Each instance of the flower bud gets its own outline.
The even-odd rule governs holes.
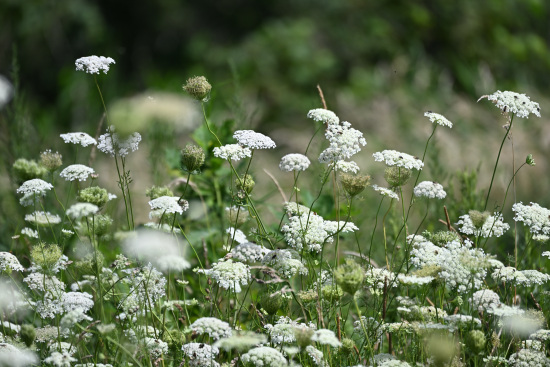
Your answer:
[[[482,212],[475,210],[470,210],[469,212],[469,216],[471,220],[473,225],[478,229],[482,228],[482,227],[486,221],[490,214],[488,211]]]
[[[346,292],[352,295],[354,295],[361,285],[363,281],[364,277],[364,272],[360,265],[348,259],[345,264],[339,266],[334,272],[334,278],[337,284]]]
[[[188,144],[185,148],[181,150],[181,167],[183,171],[193,174],[197,174],[200,173],[200,169],[203,165],[205,161],[205,155],[204,150],[200,147],[196,145]]]
[[[80,190],[78,194],[78,201],[90,203],[95,205],[101,207],[107,203],[109,199],[108,193],[106,189],[97,186],[93,186]]]
[[[33,160],[29,160],[22,158],[15,160],[12,168],[13,168],[14,175],[18,183],[22,183],[29,180],[37,178],[44,178],[47,173],[47,169]]]
[[[55,244],[48,245],[41,243],[33,247],[30,254],[31,258],[34,263],[45,271],[51,271],[63,254],[60,248]]]
[[[360,175],[342,174],[340,177],[342,185],[345,191],[352,197],[357,195],[363,191],[368,185],[371,177],[368,175]]]
[[[208,100],[208,96],[212,88],[204,76],[194,76],[196,77],[189,78],[186,83],[183,87],[184,90],[197,100],[206,102]]]
[[[401,167],[392,166],[385,169],[384,177],[387,182],[391,188],[400,187],[407,183],[410,178],[412,174],[411,170]]]
[[[532,154],[529,154],[526,158],[526,163],[531,166],[535,166],[536,164],[535,162]]]
[[[299,327],[294,327],[294,334],[296,339],[296,343],[299,347],[304,348],[311,344],[311,339],[313,335],[314,331],[310,328],[306,326],[297,326]]]
[[[255,185],[255,183],[251,175],[247,174],[244,177],[238,180],[237,181],[236,185],[238,189],[244,191],[249,194],[251,193]]]
[[[466,346],[475,354],[482,352],[484,350],[486,343],[486,339],[485,335],[482,331],[478,330],[471,330],[466,336]]]
[[[270,315],[276,314],[279,309],[284,305],[284,300],[280,293],[270,294],[264,293],[260,300],[260,306]]]
[[[162,196],[174,196],[173,192],[167,187],[166,186],[162,187],[156,186],[152,186],[152,187],[146,190],[146,196],[150,198],[152,200],[156,199]]]
[[[53,153],[50,149],[48,149],[41,154],[41,163],[48,171],[52,172],[54,171],[62,165],[62,156],[61,154],[57,152]]]
[[[36,335],[36,331],[33,325],[29,324],[23,324],[22,326],[21,324],[20,335],[21,339],[25,344],[27,347],[31,347],[35,339]]]

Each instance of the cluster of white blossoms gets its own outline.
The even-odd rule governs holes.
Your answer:
[[[338,162],[345,162],[361,150],[361,146],[365,146],[367,144],[362,132],[351,127],[350,122],[343,122],[340,124],[329,124],[326,129],[325,136],[330,145],[319,155],[319,162],[322,163],[332,164],[335,168],[337,167],[342,170],[346,169],[349,171],[353,169],[356,165],[349,165],[341,164],[338,166]]]
[[[234,350],[243,352],[250,349],[264,344],[267,342],[267,338],[265,334],[259,334],[252,332],[246,332],[240,331],[230,337],[220,339],[213,344],[213,346],[228,352]]]
[[[359,172],[359,167],[356,162],[352,161],[348,161],[341,160],[332,163],[331,162],[329,166],[333,168],[335,171],[339,172],[350,173],[350,172],[355,174],[355,173]]]
[[[489,289],[483,289],[477,291],[473,293],[472,300],[472,306],[476,307],[480,312],[500,306],[501,302],[500,303],[500,298],[497,293]]]
[[[46,192],[52,189],[53,185],[41,179],[35,178],[37,179],[32,179],[24,182],[16,191],[18,194],[29,195],[45,196]]]
[[[300,171],[304,171],[308,168],[310,164],[310,160],[306,156],[302,154],[298,154],[288,154],[283,156],[279,164],[280,169],[285,172]]]
[[[538,103],[530,100],[530,99],[527,95],[509,91],[502,92],[499,90],[491,95],[483,96],[479,99],[486,98],[496,104],[496,107],[500,109],[505,113],[511,113],[522,118],[528,118],[531,113],[541,118],[540,111],[540,107]]]
[[[276,147],[275,142],[269,137],[263,134],[256,132],[252,130],[239,130],[234,132],[233,138],[236,139],[241,146],[252,149],[272,149]]]
[[[267,331],[270,336],[272,343],[277,345],[284,344],[290,344],[296,342],[296,337],[295,328],[302,328],[313,331],[316,329],[315,325],[310,322],[309,324],[299,323],[293,320],[289,317],[281,316],[274,325],[270,324],[266,324],[265,327]]]
[[[25,270],[23,266],[22,266],[17,258],[17,257],[10,253],[6,252],[0,252],[0,272],[4,272],[17,271],[21,272]]]
[[[286,202],[283,206],[286,212],[289,217],[296,215],[308,214],[310,211],[309,207],[299,204],[295,202]]]
[[[109,155],[112,157],[118,156],[125,157],[131,152],[137,151],[139,147],[139,144],[142,138],[140,134],[136,132],[131,134],[123,140],[120,139],[113,126],[111,126],[106,133],[99,137],[99,142],[97,148],[104,153]]]
[[[314,109],[310,110],[307,114],[307,117],[312,119],[317,122],[321,122],[326,124],[329,125],[335,124],[339,124],[340,121],[338,117],[335,113],[331,111],[326,109],[318,108],[319,109]]]
[[[520,286],[525,286],[527,287],[535,285],[542,285],[550,280],[550,275],[540,272],[536,270],[526,270],[520,271],[513,267],[503,267],[495,270],[492,274],[493,279],[497,281],[504,282],[508,282]]]
[[[304,247],[307,251],[316,252],[321,252],[322,247],[325,243],[329,243],[333,242],[333,236],[338,232],[344,233],[359,230],[352,222],[342,222],[338,223],[331,221],[326,221],[320,216],[314,213],[305,213],[299,216],[293,216],[289,218],[289,222],[282,227],[281,231],[284,235],[287,244],[298,251],[301,251]]]
[[[452,128],[453,125],[447,118],[440,114],[429,111],[424,113],[424,116],[428,117],[429,120],[433,123],[435,123],[442,126],[446,126],[450,128]]]
[[[335,334],[332,330],[324,329],[319,329],[314,332],[312,337],[311,338],[312,341],[318,343],[322,345],[328,345],[332,347],[337,348],[341,346],[342,344],[338,339]]]
[[[249,263],[255,263],[261,261],[270,250],[263,246],[250,242],[243,242],[245,243],[240,243],[231,250],[232,258],[238,261]]]
[[[376,185],[372,185],[372,188],[383,196],[389,197],[391,199],[399,200],[399,198],[398,194],[394,191],[390,189]]]
[[[184,355],[189,359],[189,367],[218,367],[219,365],[215,360],[217,355],[219,354],[219,349],[203,343],[189,343],[182,346],[182,350]]]
[[[281,277],[285,279],[289,279],[293,277],[298,274],[304,275],[308,275],[308,270],[306,266],[298,259],[294,257],[291,251],[283,249],[279,249],[270,251],[264,256],[262,260],[262,264],[272,267]]]
[[[261,347],[257,347],[250,350],[246,353],[241,356],[241,360],[246,364],[250,364],[256,367],[283,367],[289,365],[283,354],[276,349],[265,346]]]
[[[227,144],[213,149],[213,153],[215,157],[220,158],[227,160],[239,161],[240,160],[251,156],[252,152],[249,148],[240,146],[239,144]]]
[[[412,169],[421,170],[425,164],[421,160],[414,157],[408,154],[399,152],[394,150],[383,150],[385,151],[373,153],[373,156],[376,162],[384,162],[387,166],[391,167],[393,166],[405,168],[410,170]]]
[[[495,237],[499,237],[503,235],[510,227],[507,223],[503,222],[503,217],[501,213],[496,212],[492,215],[489,215],[485,221],[481,228],[476,228],[468,214],[460,216],[460,220],[455,224],[462,227],[458,228],[460,232],[468,235],[480,236],[486,238],[494,236]]]
[[[373,288],[372,293],[381,294],[377,291],[383,290],[385,286],[392,287],[397,287],[397,282],[395,282],[396,275],[390,271],[385,268],[381,268],[369,267],[365,272],[365,277],[364,281],[369,287]]]
[[[415,238],[411,252],[411,263],[419,268],[423,268],[429,266],[437,266],[441,268],[439,275],[452,288],[457,288],[459,292],[464,292],[471,288],[480,289],[487,274],[487,269],[490,265],[487,255],[480,249],[471,248],[471,243],[467,241],[463,244],[458,240],[449,241],[444,247],[435,246],[432,242]]]
[[[203,273],[216,281],[220,287],[239,293],[242,291],[241,285],[246,285],[249,283],[251,276],[249,266],[240,262],[235,262],[231,259],[222,259],[213,264],[211,269],[194,269],[198,273]]]
[[[90,175],[95,173],[94,169],[82,164],[74,164],[67,167],[60,172],[60,177],[64,177],[66,181],[73,181],[77,180],[79,181],[83,181],[87,180]]]
[[[162,196],[152,200],[149,203],[151,209],[150,216],[149,214],[150,219],[158,218],[165,214],[181,214],[189,208],[189,203],[185,200],[179,201],[179,197],[175,196]]]
[[[401,283],[405,285],[423,285],[431,283],[435,278],[431,276],[419,276],[412,274],[405,274],[399,273],[397,276],[397,280]]]
[[[26,227],[21,230],[21,235],[24,235],[30,238],[34,238],[38,239],[39,238],[39,234],[36,230]]]
[[[324,358],[323,352],[311,345],[307,345],[309,346],[306,346],[305,351],[312,361],[315,366],[322,367],[329,367],[329,365]]]
[[[226,322],[214,317],[203,317],[198,319],[190,325],[190,327],[194,334],[200,335],[204,334],[208,334],[209,337],[215,340],[222,338],[230,337],[232,334],[232,329],[230,325]]]
[[[97,143],[96,139],[92,138],[89,134],[81,132],[74,132],[70,133],[60,134],[60,136],[66,144],[67,143],[71,143],[77,145],[82,145],[80,146],[86,147],[89,145],[96,145]]]
[[[72,362],[76,362],[78,360],[74,358],[73,358],[71,354],[67,351],[60,352],[54,351],[48,358],[44,359],[44,362],[52,365],[56,367],[65,367],[69,366],[70,367]]]
[[[128,295],[120,301],[120,305],[125,312],[135,309],[139,309],[146,305],[153,304],[162,297],[165,296],[167,279],[149,263],[148,265],[141,268],[131,269],[124,270],[128,276],[122,279],[122,283],[127,284],[130,288]]]
[[[110,57],[91,55],[93,56],[81,57],[75,61],[76,71],[84,71],[90,74],[99,74],[102,70],[106,75],[109,70],[111,64],[115,64],[115,60]]]
[[[167,343],[159,339],[150,337],[146,337],[143,339],[143,343],[149,355],[154,359],[160,358],[164,355],[168,354],[169,347]]]
[[[543,352],[531,349],[522,349],[517,352],[511,355],[508,360],[508,365],[512,367],[545,367],[550,366],[550,359],[547,358],[545,353]]]
[[[93,298],[91,294],[84,292],[68,292],[63,294],[61,298],[63,306],[65,312],[73,311],[78,309],[82,312],[87,312],[93,308],[94,304]]]
[[[240,229],[235,229],[234,227],[230,227],[226,229],[226,232],[232,240],[240,244],[243,244],[248,242],[248,240],[246,236]]]
[[[39,225],[44,226],[61,223],[61,218],[59,215],[48,212],[40,211],[36,211],[31,214],[25,215],[25,221],[27,221]]]
[[[414,195],[417,197],[425,197],[431,199],[435,198],[439,199],[443,199],[446,197],[446,193],[441,184],[435,182],[429,181],[423,181],[417,185],[414,189]]]
[[[536,203],[532,203],[529,205],[525,205],[520,202],[513,205],[512,209],[515,213],[514,220],[518,222],[522,222],[525,226],[529,227],[529,230],[533,236],[533,239],[540,241],[547,241],[550,237],[550,210],[541,206]]]
[[[90,203],[76,203],[67,209],[66,213],[71,219],[76,220],[96,214],[99,210],[98,206]]]

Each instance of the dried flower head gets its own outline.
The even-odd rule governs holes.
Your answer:
[[[205,159],[205,154],[204,150],[200,147],[196,145],[188,144],[185,148],[181,150],[181,166],[183,171],[193,174],[197,174],[200,173],[200,168],[204,165]]]
[[[54,153],[49,149],[41,153],[40,159],[41,157],[41,163],[48,171],[52,172],[59,168],[62,164],[62,156],[61,154],[57,152]]]
[[[361,175],[341,174],[340,177],[341,182],[344,189],[351,197],[355,196],[362,192],[368,185],[371,177],[368,175]]]
[[[183,85],[183,89],[193,97],[194,99],[205,102],[208,100],[208,97],[212,88],[211,84],[207,80],[204,76],[195,76],[187,80],[185,85]]]

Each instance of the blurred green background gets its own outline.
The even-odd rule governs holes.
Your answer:
[[[201,1],[160,0],[144,2],[116,1],[2,0],[0,4],[0,73],[16,84],[16,97],[0,116],[3,181],[4,189],[13,193],[16,186],[9,181],[9,169],[16,158],[34,158],[46,148],[66,152],[58,133],[82,130],[94,136],[103,111],[92,77],[74,69],[75,59],[93,54],[114,57],[116,65],[98,79],[108,105],[166,93],[184,108],[174,112],[184,126],[174,135],[157,135],[166,145],[143,151],[135,160],[134,176],[144,170],[142,163],[161,149],[157,162],[191,140],[188,134],[202,121],[196,104],[189,101],[180,88],[189,76],[205,75],[214,87],[208,107],[215,125],[231,119],[238,128],[252,128],[270,135],[278,144],[278,150],[259,156],[273,173],[282,154],[303,151],[314,130],[312,123],[305,118],[308,109],[322,107],[316,87],[320,83],[329,108],[364,132],[368,145],[356,159],[364,172],[373,174],[373,183],[382,184],[382,165],[372,162],[371,153],[385,149],[397,149],[420,157],[432,127],[422,113],[429,110],[443,114],[455,124],[452,130],[440,128],[422,179],[433,179],[454,187],[459,196],[461,180],[454,180],[457,170],[480,168],[480,188],[486,189],[506,121],[488,101],[476,103],[477,98],[500,89],[525,93],[541,104],[542,117],[518,121],[513,132],[517,165],[532,152],[538,165],[518,177],[518,197],[525,202],[534,201],[548,205],[550,198],[540,193],[550,189],[547,178],[550,129],[548,122],[550,73],[550,2],[542,0],[384,1],[341,0],[263,1],[237,0]],[[503,154],[494,194],[498,199],[511,176],[512,154],[508,143]],[[143,190],[152,180],[135,180],[136,190]],[[323,143],[320,136],[314,144],[313,162]],[[273,185],[269,177],[260,173],[257,181]],[[13,206],[4,203],[1,213],[5,218]]]

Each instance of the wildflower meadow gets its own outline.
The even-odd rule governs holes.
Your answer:
[[[451,135],[456,124],[441,111],[418,111],[430,132],[414,151],[402,152],[397,139],[380,151],[369,151],[369,133],[358,130],[327,105],[320,87],[318,102],[296,119],[311,138],[297,152],[281,152],[277,137],[211,117],[211,107],[216,105],[216,81],[200,76],[182,77],[183,90],[175,91],[194,100],[196,125],[174,155],[158,154],[163,144],[162,124],[155,130],[142,128],[136,116],[113,106],[102,92],[118,59],[90,56],[76,59],[75,70],[103,109],[97,129],[66,132],[49,141],[33,159],[18,157],[12,167],[11,193],[18,198],[17,216],[6,218],[17,231],[0,240],[6,250],[0,253],[0,366],[108,367],[120,366],[205,367],[360,366],[397,367],[420,366],[490,366],[549,367],[550,313],[549,272],[550,209],[522,199],[516,178],[530,176],[530,168],[547,157],[513,155],[513,171],[502,174],[504,151],[513,151],[526,141],[514,141],[514,131],[536,123],[545,109],[527,95],[510,91],[489,91],[476,102],[491,106],[495,123],[504,127],[483,139],[499,148],[484,158],[492,168],[476,172],[477,161],[469,161],[461,176],[431,176],[439,170],[424,170],[438,158],[432,152],[441,132]],[[0,114],[9,108],[15,89],[7,80],[0,79]],[[139,104],[152,103],[157,114],[165,113],[162,103],[151,95]],[[153,185],[140,190],[145,171]],[[364,166],[384,173],[371,178]],[[278,166],[265,157],[277,156]]]

